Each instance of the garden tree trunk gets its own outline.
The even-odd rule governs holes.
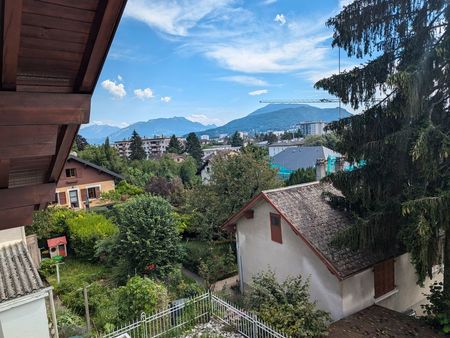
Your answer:
[[[444,254],[443,252],[444,273],[443,283],[444,289],[444,294],[446,297],[446,299],[450,299],[450,230],[446,230],[445,233]]]

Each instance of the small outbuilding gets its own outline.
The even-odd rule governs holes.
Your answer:
[[[67,255],[67,240],[65,236],[61,236],[61,237],[52,238],[47,240],[50,256],[52,258],[56,256],[61,256],[66,257]]]

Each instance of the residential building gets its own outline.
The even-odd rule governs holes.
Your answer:
[[[279,175],[284,179],[288,179],[291,173],[292,173],[299,169],[315,168],[317,160],[323,160],[327,159],[331,156],[337,158],[342,155],[324,146],[301,146],[299,147],[288,147],[271,158],[271,166],[278,170]]]
[[[201,177],[203,185],[204,184],[208,184],[211,178],[212,172],[212,167],[214,159],[218,156],[226,156],[224,157],[232,156],[236,155],[240,150],[240,148],[238,147],[229,147],[231,148],[217,150],[214,152],[208,154],[208,155],[204,157],[202,166],[199,170],[199,173]]]
[[[106,203],[100,199],[101,192],[107,192],[115,189],[115,182],[124,178],[120,175],[83,159],[70,155],[65,164],[61,175],[56,186],[55,203],[59,205],[75,209],[85,209],[89,204],[89,207],[98,206]]]
[[[318,308],[329,312],[335,321],[376,304],[400,312],[411,310],[420,311],[420,305],[426,301],[424,294],[433,282],[442,280],[442,273],[437,265],[433,279],[427,279],[422,288],[416,284],[417,276],[410,255],[394,248],[380,252],[346,250],[330,244],[338,232],[350,226],[350,221],[346,214],[332,207],[326,198],[327,193],[342,195],[331,184],[314,182],[280,189],[264,191],[259,194],[228,220],[224,226],[235,231],[241,291],[245,292],[251,285],[253,276],[270,268],[280,283],[289,276],[302,276],[310,279],[310,293],[311,301],[316,301]]]
[[[317,135],[322,135],[326,133],[325,130],[327,123],[323,121],[305,121],[307,122],[302,122],[298,124],[298,129],[300,130],[304,137],[308,136]]]
[[[166,153],[171,139],[166,137],[162,136],[161,137],[147,138],[142,138],[142,145],[145,152],[148,158],[152,158],[159,157]],[[119,155],[129,158],[131,155],[131,150],[130,148],[131,144],[131,140],[124,140],[122,141],[117,141],[111,146],[118,150]]]
[[[181,163],[185,161],[187,157],[187,155],[186,154],[182,154],[168,153],[167,156],[169,157],[177,163]]]
[[[208,135],[201,135],[200,139],[203,141],[209,141],[210,140],[210,136]]]
[[[302,140],[285,140],[287,141],[282,141],[269,144],[268,147],[269,153],[269,157],[272,157],[276,155],[286,149],[294,147],[302,146],[305,142]]]
[[[211,154],[216,154],[220,152],[227,151],[240,151],[240,147],[233,147],[230,145],[223,145],[221,146],[214,146],[207,148],[203,149],[203,151],[204,157],[203,155],[203,160],[206,160],[208,156],[213,155]]]
[[[49,330],[47,317],[46,298],[52,295],[51,288],[45,286],[40,277],[38,272],[26,247],[26,243],[24,227],[0,230],[0,337],[24,337],[49,338]],[[52,302],[50,308],[54,315],[55,310]]]

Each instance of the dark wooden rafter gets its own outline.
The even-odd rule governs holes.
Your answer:
[[[46,183],[48,184],[35,185],[6,189],[0,189],[0,210],[9,209],[26,206],[33,206],[48,202],[53,199],[56,187],[56,183]]]
[[[4,188],[8,188],[9,181],[10,163],[10,159],[0,159],[0,189]]]
[[[111,0],[107,1],[100,1],[96,14],[88,43],[86,47],[77,78],[75,82],[74,90],[83,93],[88,93],[92,92],[97,82],[99,75],[98,69],[101,69],[105,60],[121,16],[125,7],[126,1],[120,0]]]
[[[45,125],[52,124],[56,125],[65,124],[78,124],[87,123],[89,120],[91,95],[87,94],[73,94],[41,93],[10,92],[0,92],[0,126],[17,125]]]
[[[17,78],[18,60],[20,44],[20,38],[22,14],[23,2],[22,0],[3,0],[3,12],[2,33],[3,37],[2,60],[2,84],[1,86],[3,90],[15,90]]]
[[[48,176],[48,182],[56,182],[59,178],[63,169],[66,160],[69,155],[71,148],[79,129],[79,125],[68,125],[63,127],[58,138],[58,144],[60,145],[54,158],[53,163],[51,167],[52,168]]]

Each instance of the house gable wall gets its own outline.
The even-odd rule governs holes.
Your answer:
[[[333,318],[337,320],[343,316],[342,292],[340,282],[328,269],[325,265],[300,237],[296,235],[289,225],[282,218],[282,244],[275,242],[271,240],[270,219],[270,212],[276,213],[275,209],[265,201],[259,201],[254,208],[254,216],[251,220],[243,217],[237,222],[237,237],[239,272],[244,285],[244,293],[247,286],[251,285],[252,278],[255,274],[270,269],[275,272],[277,279],[281,282],[289,276],[302,275],[305,279],[310,277],[310,292],[311,300],[316,301],[319,308],[330,312]]]
[[[396,291],[390,296],[376,303],[379,305],[396,311],[403,312],[413,308],[418,314],[422,314],[420,305],[426,302],[424,294],[429,293],[429,287],[436,281],[442,281],[442,273],[437,273],[433,279],[427,278],[423,288],[417,285],[417,277],[414,266],[410,263],[410,254],[403,254],[395,259],[395,263],[394,267]],[[370,268],[343,281],[343,293],[344,315],[349,315],[374,304],[375,303],[374,294],[374,276],[373,269]]]
[[[67,187],[90,184],[106,181],[114,181],[114,177],[108,174],[91,167],[78,162],[74,160],[68,160],[65,165],[57,184],[57,188]],[[75,168],[77,173],[77,177],[66,177],[66,170],[71,168]]]

